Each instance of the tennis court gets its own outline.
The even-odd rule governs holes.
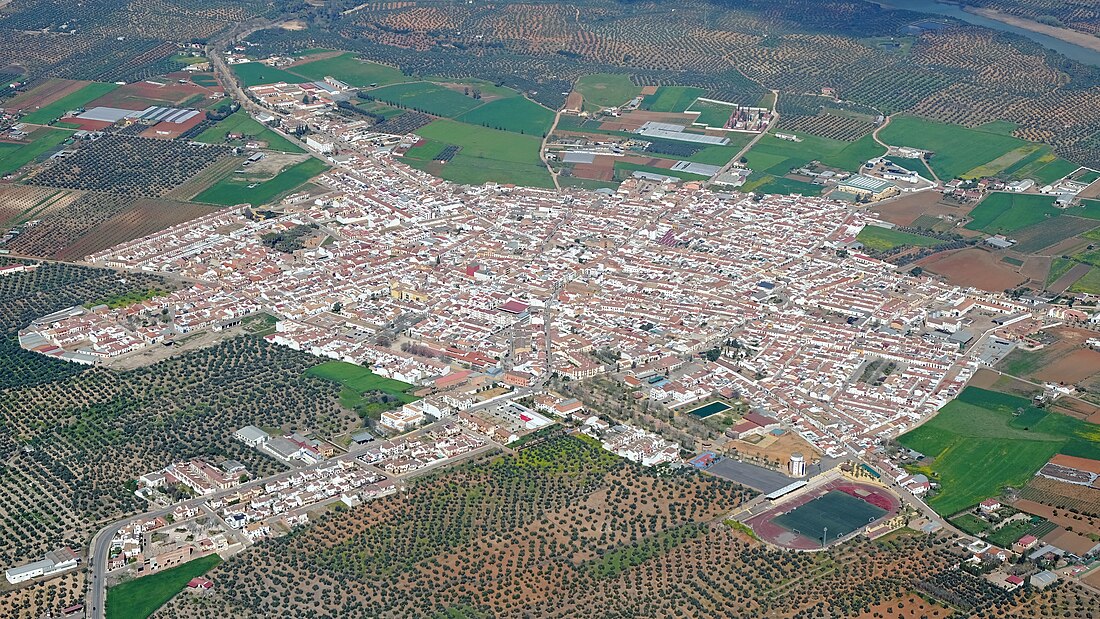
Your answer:
[[[792,532],[796,532],[805,537],[821,541],[827,527],[829,540],[833,540],[848,534],[887,514],[886,510],[838,490],[831,491],[798,507],[787,513],[772,519],[772,522]]]

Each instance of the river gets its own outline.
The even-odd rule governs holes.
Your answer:
[[[1047,35],[1011,25],[986,17],[964,11],[959,5],[940,2],[933,0],[871,0],[877,4],[886,8],[902,9],[934,15],[949,17],[975,25],[1006,32],[1010,32],[1027,38],[1047,48],[1083,64],[1100,67],[1100,52]]]

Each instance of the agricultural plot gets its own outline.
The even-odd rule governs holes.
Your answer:
[[[485,103],[484,101],[440,85],[429,82],[411,82],[413,83],[397,84],[372,90],[369,93],[370,97],[383,101],[392,105],[438,116],[450,118],[459,116]]]
[[[677,178],[685,181],[700,180],[705,180],[709,177],[684,171],[680,171],[659,167],[616,160],[614,164],[615,176],[620,179],[624,179],[630,177],[635,172],[642,172]]]
[[[417,130],[418,135],[440,144],[459,146],[461,150],[455,157],[441,167],[413,159],[407,161],[410,165],[433,172],[445,179],[464,184],[480,184],[486,182],[512,183],[543,187],[552,186],[552,182],[538,155],[540,139],[449,120],[438,120]]]
[[[1063,211],[1053,206],[1053,198],[1048,195],[997,192],[989,195],[968,214],[972,220],[965,227],[972,230],[979,230],[991,234],[1000,234],[1011,233],[1061,215]]]
[[[24,166],[38,159],[58,147],[71,136],[73,132],[69,130],[43,127],[35,130],[28,136],[29,142],[20,144],[0,142],[0,177],[16,172]]]
[[[229,206],[246,202],[256,206],[269,203],[278,197],[302,185],[329,168],[326,164],[314,158],[311,158],[282,170],[273,177],[263,180],[247,177],[242,178],[235,175],[227,176],[193,198],[197,202]]]
[[[577,80],[574,89],[582,94],[586,103],[602,108],[616,107],[624,104],[640,94],[641,89],[633,83],[628,75],[618,74],[599,73],[599,74],[586,75]]]
[[[153,233],[211,212],[212,207],[157,198],[135,198],[110,194],[51,192],[62,194],[52,198],[48,210],[42,209],[33,216],[41,222],[25,229],[7,247],[20,254],[70,260],[77,259],[127,241]]]
[[[929,247],[942,244],[941,240],[897,230],[884,228],[876,226],[865,226],[857,236],[857,240],[863,244],[865,248],[874,251],[884,251],[904,246]]]
[[[458,116],[456,120],[463,122],[526,135],[543,136],[549,130],[555,113],[523,97],[516,96],[492,101]]]
[[[250,62],[232,65],[231,69],[240,81],[242,86],[246,88],[252,86],[282,82],[291,83],[301,83],[305,80],[300,76],[279,68],[269,66],[256,62]]]
[[[228,133],[241,134],[249,138],[268,143],[266,149],[290,153],[301,153],[305,151],[283,136],[255,120],[244,109],[240,109],[201,133],[196,137],[195,141],[211,144],[220,144],[228,142],[226,137]]]
[[[384,65],[359,59],[355,53],[348,53],[337,56],[315,60],[305,59],[303,63],[290,66],[286,70],[311,81],[320,81],[329,76],[355,87],[367,87],[373,85],[383,86],[410,80],[400,70]]]
[[[159,197],[179,186],[218,160],[229,155],[229,150],[223,147],[195,145],[180,141],[109,135],[81,145],[73,155],[55,161],[27,179],[27,183],[70,189],[89,190],[146,197]]]
[[[687,108],[686,112],[690,113],[697,112],[694,124],[704,125],[713,128],[722,128],[727,125],[732,115],[737,109],[737,105],[718,101],[698,99]]]
[[[739,190],[743,192],[754,192],[768,194],[799,194],[805,196],[819,196],[823,190],[822,186],[807,182],[775,175],[754,173]]]
[[[1022,487],[1040,467],[1056,453],[1086,457],[1100,456],[1100,427],[1070,417],[1033,408],[1027,399],[969,386],[930,420],[897,439],[903,445],[935,459],[930,467],[921,470],[936,478],[942,489],[928,501],[939,514],[950,515],[972,506],[987,497],[999,495],[1005,486]]]
[[[222,562],[220,557],[215,554],[190,561],[184,564],[119,584],[108,589],[105,612],[108,619],[146,619],[162,606],[185,588],[190,580],[207,572]]]
[[[1049,152],[1049,148],[999,133],[934,122],[910,116],[892,118],[890,123],[880,131],[880,138],[891,145],[908,146],[933,151],[934,155],[928,161],[939,177],[945,179],[956,178],[975,178],[1000,174],[1013,165],[1030,157],[1038,158]]]
[[[870,135],[854,142],[848,142],[807,135],[799,135],[801,142],[795,142],[777,139],[774,135],[769,134],[762,137],[746,155],[747,166],[755,171],[776,176],[786,175],[793,168],[801,167],[815,160],[826,166],[855,172],[866,160],[886,154],[884,149],[876,144]]]
[[[63,116],[67,111],[80,108],[118,88],[118,85],[111,83],[97,83],[93,82],[86,85],[79,90],[54,101],[29,113],[21,119],[25,122],[39,124],[47,124]]]
[[[642,108],[653,112],[682,112],[688,109],[697,98],[706,94],[705,89],[683,86],[660,86],[654,94],[648,95],[643,99]]]

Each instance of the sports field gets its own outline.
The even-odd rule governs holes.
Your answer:
[[[354,87],[366,87],[372,84],[382,86],[410,80],[399,70],[392,67],[358,59],[355,53],[348,53],[324,59],[311,61],[289,67],[288,71],[301,76],[310,81],[320,81],[329,75]]]
[[[601,107],[615,107],[625,104],[641,92],[641,88],[634,84],[628,75],[600,73],[583,76],[576,82],[575,89],[582,94],[586,103]]]
[[[1061,210],[1053,206],[1053,197],[1048,195],[997,192],[989,195],[968,214],[973,219],[965,227],[972,230],[979,230],[991,234],[997,234],[1013,232],[1062,214]]]
[[[853,142],[848,142],[800,134],[801,142],[793,142],[779,139],[770,134],[762,137],[746,155],[748,167],[755,171],[779,177],[787,173],[793,168],[801,167],[816,159],[824,165],[850,171],[857,171],[866,160],[885,154],[885,149],[876,144],[870,135]]]
[[[204,574],[221,562],[220,556],[213,554],[193,560],[181,565],[119,584],[108,589],[105,610],[107,619],[146,619],[177,594],[183,590],[191,579]]]
[[[42,127],[29,134],[30,141],[26,144],[0,143],[0,177],[13,172],[65,141],[73,132],[69,130]]]
[[[699,418],[705,418],[718,413],[723,412],[731,408],[728,404],[719,401],[715,401],[689,411],[690,414]]]
[[[826,533],[829,540],[834,540],[850,533],[887,514],[886,510],[838,490],[831,491],[800,506],[787,513],[772,519],[772,522],[790,531],[822,542]]]
[[[1042,465],[1057,453],[1089,458],[1100,458],[1100,427],[1077,419],[1033,407],[1028,399],[969,386],[927,423],[897,438],[901,444],[935,459],[925,471],[940,483],[941,490],[928,502],[939,514],[950,515],[972,506],[986,498],[999,495],[1005,486],[1022,487]]]
[[[522,134],[542,137],[549,129],[554,119],[554,112],[523,97],[515,96],[489,102],[459,116],[456,120],[464,122]]]
[[[268,143],[269,150],[292,153],[301,153],[306,152],[283,136],[253,119],[242,108],[203,132],[196,137],[195,141],[213,144],[220,144],[224,142],[227,133],[240,133]]]
[[[88,84],[79,90],[61,98],[28,114],[21,119],[24,122],[36,124],[46,124],[59,118],[68,111],[82,107],[90,102],[103,96],[119,87],[118,84],[93,82]]]
[[[284,82],[292,84],[308,81],[299,76],[278,68],[272,67],[256,62],[243,63],[231,65],[232,70],[237,76],[245,88],[257,85]]]
[[[314,158],[305,161],[285,169],[269,180],[260,181],[238,178],[232,175],[222,179],[195,197],[194,202],[231,206],[235,204],[248,203],[257,206],[268,203],[281,195],[298,187],[328,168],[326,164]]]
[[[660,86],[654,94],[645,96],[641,108],[657,112],[684,112],[697,98],[706,94],[705,90],[693,87],[671,86]]]
[[[878,226],[865,226],[857,236],[857,240],[870,250],[883,251],[902,246],[928,247],[937,245],[942,243],[942,241],[928,237],[892,229],[883,228]]]

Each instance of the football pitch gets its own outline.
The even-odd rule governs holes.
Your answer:
[[[885,515],[888,511],[838,490],[833,490],[773,519],[773,523],[791,531],[812,539],[822,540],[827,527],[829,541],[846,535]]]

